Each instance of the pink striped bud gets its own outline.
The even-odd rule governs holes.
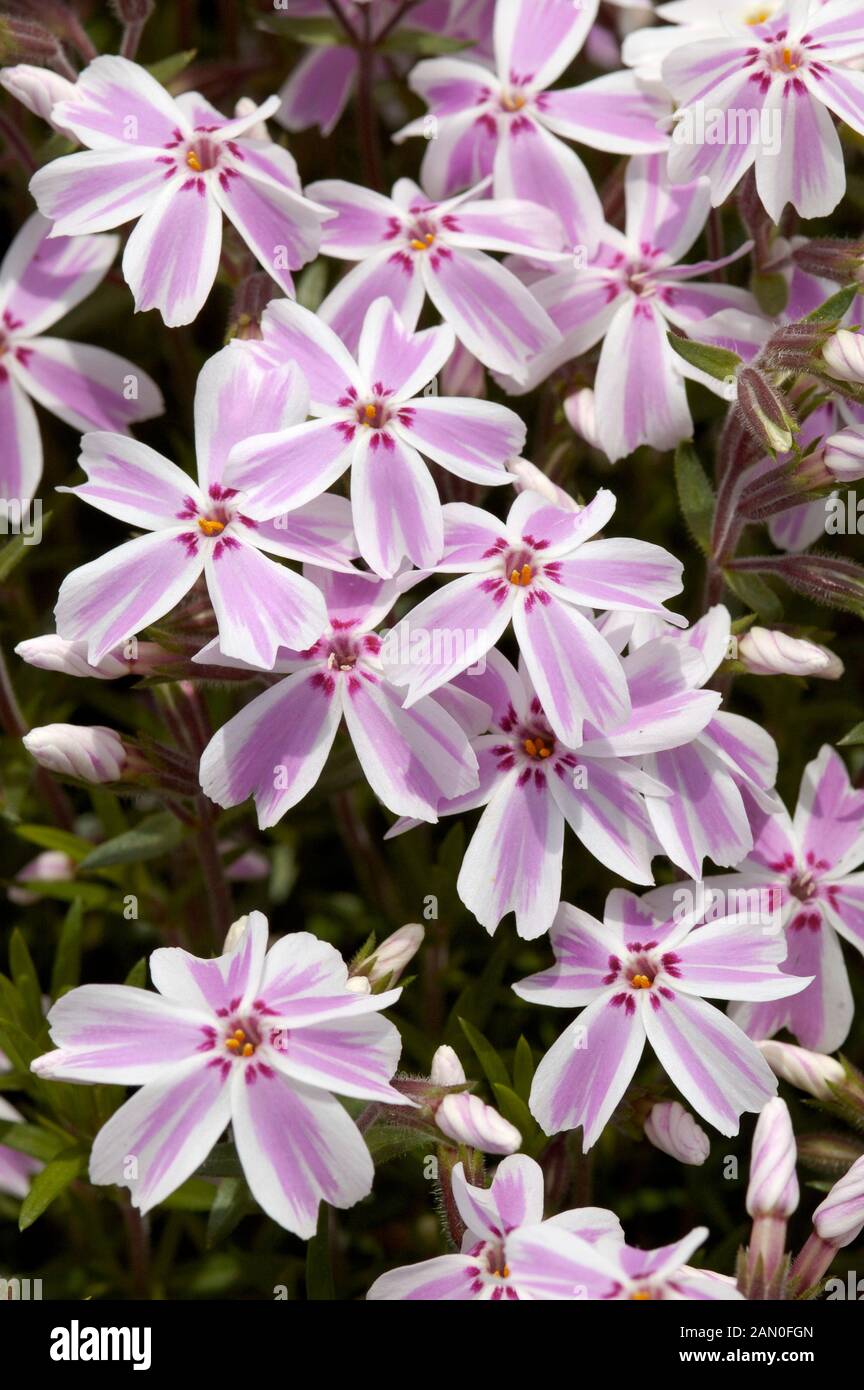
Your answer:
[[[828,1100],[832,1098],[831,1085],[839,1085],[846,1077],[842,1065],[834,1058],[793,1045],[766,1039],[758,1044],[767,1062],[776,1076],[819,1100]]]
[[[24,735],[22,741],[30,754],[43,767],[60,775],[71,776],[93,783],[115,782],[122,777],[128,762],[128,752],[122,740],[115,730],[102,726],[80,726],[58,723],[36,728]]]
[[[738,640],[737,650],[739,659],[751,674],[762,675],[785,674],[834,680],[839,679],[844,673],[844,665],[828,648],[806,639],[796,638],[777,630],[754,626]]]
[[[678,1102],[663,1102],[654,1105],[645,1122],[644,1131],[647,1138],[658,1149],[685,1164],[699,1166],[705,1162],[710,1152],[710,1140],[705,1132],[690,1113]]]
[[[7,891],[8,899],[20,906],[29,906],[41,900],[41,896],[28,890],[26,883],[67,881],[73,879],[75,872],[75,862],[64,852],[57,850],[45,850],[30,861],[16,873],[14,884]]]
[[[71,641],[54,634],[46,634],[19,643],[14,651],[28,664],[37,668],[77,677],[86,677],[108,680],[116,679],[133,674],[145,674],[159,666],[168,664],[177,659],[173,654],[164,650],[157,643],[139,642],[134,638],[109,652],[95,665],[87,660],[87,640]]]
[[[518,1150],[522,1142],[520,1132],[495,1110],[480,1099],[468,1092],[445,1095],[437,1109],[435,1119],[439,1129],[454,1142],[468,1145],[485,1153],[510,1154]]]
[[[357,972],[367,977],[372,985],[386,981],[391,988],[395,984],[422,944],[425,935],[423,927],[418,924],[406,924],[388,937],[361,963]]]
[[[71,98],[75,92],[75,83],[49,68],[24,63],[4,68],[0,72],[0,85],[30,111],[45,120],[57,131],[78,143],[77,137],[71,131],[52,121],[51,112],[56,103]]]
[[[843,483],[851,483],[864,478],[864,430],[858,426],[850,426],[829,437],[824,444],[824,464],[834,480]]]
[[[840,380],[864,384],[864,338],[859,333],[840,328],[828,341],[823,348],[823,356],[828,373]]]
[[[465,1084],[467,1080],[463,1067],[454,1049],[448,1046],[440,1046],[436,1051],[433,1058],[431,1068],[431,1080],[436,1086],[447,1086]]]
[[[861,1156],[832,1188],[824,1200],[815,1211],[813,1219],[815,1230],[820,1239],[838,1248],[843,1248],[853,1242],[864,1229],[864,1156]]]
[[[750,1176],[746,1200],[746,1209],[751,1217],[773,1216],[788,1219],[798,1207],[799,1189],[796,1171],[797,1148],[788,1109],[784,1101],[776,1096],[767,1103],[760,1113],[755,1130],[751,1154]]]

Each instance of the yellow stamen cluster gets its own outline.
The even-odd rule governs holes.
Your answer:
[[[426,233],[422,240],[418,238],[412,239],[410,243],[412,249],[419,251],[423,251],[429,248],[434,242],[435,238],[434,233]]]
[[[376,408],[374,404],[367,404],[364,408],[364,412],[366,416],[370,421],[375,418],[376,412]]]
[[[253,1056],[256,1048],[253,1043],[246,1040],[246,1035],[244,1030],[238,1028],[231,1037],[226,1040],[226,1048],[236,1055],[241,1055],[247,1058]]]
[[[744,22],[749,26],[755,26],[767,22],[772,16],[773,10],[769,7],[762,7],[750,15]]]
[[[783,49],[783,64],[787,71],[796,71],[798,68],[798,64],[793,61],[793,57],[792,50],[787,47]]]
[[[526,105],[526,98],[518,93],[503,97],[502,104],[503,108],[508,111],[519,111]]]
[[[531,583],[532,577],[532,570],[530,565],[524,564],[520,569],[514,569],[509,576],[509,582],[514,585],[527,586]]]
[[[638,1290],[631,1294],[631,1301],[652,1301],[652,1294],[646,1290]]]
[[[642,974],[640,974],[633,977],[631,982],[634,988],[641,989],[646,989],[651,987],[651,982],[649,978]]]
[[[200,529],[206,536],[211,537],[219,534],[225,529],[225,523],[211,518],[202,517],[198,519],[198,524]]]
[[[194,150],[188,150],[186,157],[186,162],[189,168],[196,172],[202,172],[202,166],[199,158]]]
[[[552,751],[540,737],[528,738],[523,741],[523,750],[530,756],[544,759],[550,757]]]

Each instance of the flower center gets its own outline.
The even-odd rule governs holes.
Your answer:
[[[522,747],[524,751],[530,758],[544,760],[550,757],[554,751],[555,744],[554,739],[539,735],[533,735],[522,740]]]
[[[792,73],[797,71],[802,64],[804,57],[802,49],[797,45],[792,46],[782,43],[778,43],[768,51],[767,58],[769,69],[781,73]]]
[[[385,427],[390,417],[386,404],[381,398],[369,402],[358,404],[356,411],[357,422],[375,431]]]
[[[255,1055],[256,1050],[260,1045],[262,1040],[257,1024],[244,1019],[234,1021],[229,1027],[224,1042],[225,1049],[234,1057],[247,1059]]]
[[[818,891],[818,886],[811,871],[806,870],[791,877],[789,881],[789,889],[791,894],[801,902],[809,902],[815,897]]]
[[[653,1295],[651,1291],[647,1289],[639,1289],[632,1292],[630,1296],[630,1301],[649,1301],[653,1300]]]
[[[500,96],[500,106],[503,111],[511,113],[515,113],[523,110],[527,103],[527,97],[519,90],[503,90]]]
[[[185,157],[185,163],[194,173],[200,173],[216,167],[219,162],[220,150],[218,143],[205,135],[197,138],[189,145]]]
[[[412,250],[419,252],[427,251],[435,244],[437,229],[431,218],[421,216],[416,218],[408,232],[409,244]]]

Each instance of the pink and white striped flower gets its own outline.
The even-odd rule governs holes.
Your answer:
[[[510,1243],[510,1262],[514,1279],[525,1286],[525,1298],[562,1301],[576,1297],[592,1300],[617,1301],[668,1301],[741,1300],[734,1278],[688,1266],[686,1262],[707,1239],[708,1229],[700,1226],[676,1243],[648,1252],[605,1237],[591,1243],[577,1230],[557,1231],[544,1242],[537,1241],[537,1227],[517,1232]]]
[[[568,1008],[585,1007],[541,1061],[533,1080],[529,1104],[537,1121],[548,1135],[582,1126],[584,1152],[596,1142],[634,1076],[647,1040],[675,1086],[696,1112],[724,1135],[737,1134],[742,1112],[758,1112],[777,1091],[776,1079],[756,1046],[733,1021],[703,998],[758,1000],[783,998],[806,987],[780,971],[786,944],[741,913],[698,927],[699,912],[664,920],[630,892],[615,889],[607,898],[603,924],[572,905],[563,902],[550,933],[555,965],[514,985],[515,993],[529,1002]]]
[[[153,449],[131,438],[105,433],[85,435],[80,460],[89,481],[68,490],[116,519],[148,532],[72,572],[62,583],[55,612],[59,636],[73,641],[87,639],[89,663],[95,664],[120,643],[169,612],[204,574],[218,624],[224,654],[271,668],[280,645],[309,647],[326,627],[326,610],[318,590],[307,580],[261,552],[348,570],[355,552],[348,502],[336,497],[320,498],[274,524],[252,521],[235,488],[225,485],[225,463],[232,445],[262,425],[279,426],[305,418],[308,395],[302,378],[293,366],[277,374],[262,372],[250,357],[226,347],[207,362],[199,375],[195,396],[198,482]]]
[[[45,335],[47,330],[91,293],[103,279],[117,254],[118,238],[111,236],[50,237],[50,224],[36,212],[22,225],[0,264],[0,434],[4,440],[0,458],[0,499],[31,500],[42,475],[42,447],[38,422],[31,398],[80,432],[91,428],[125,430],[131,422],[151,418],[163,410],[162,394],[151,378],[127,359],[106,349]]]
[[[315,498],[351,467],[352,510],[359,551],[377,575],[391,578],[407,555],[416,565],[434,565],[440,560],[444,544],[442,512],[436,488],[421,453],[462,478],[488,487],[512,484],[505,462],[519,452],[525,440],[525,426],[510,409],[488,401],[420,394],[454,351],[453,329],[443,325],[416,333],[406,328],[390,300],[379,297],[366,313],[356,362],[330,327],[302,306],[283,300],[269,305],[262,319],[263,340],[236,347],[265,369],[296,363],[307,379],[311,394],[309,422],[299,412],[287,428],[257,434],[232,450],[226,477],[243,492],[245,513],[258,520],[278,517]]]
[[[445,551],[435,573],[462,575],[413,609],[395,628],[388,643],[388,665],[395,683],[407,686],[406,707],[432,692],[480,660],[502,636],[511,620],[530,678],[554,734],[572,748],[581,744],[584,720],[605,733],[627,720],[632,707],[624,670],[618,657],[585,612],[585,608],[659,615],[666,621],[683,624],[687,621],[663,608],[664,601],[680,591],[682,566],[659,546],[630,539],[591,539],[612,518],[616,504],[613,494],[602,488],[590,504],[575,512],[554,506],[533,490],[520,493],[504,523],[480,508],[465,504],[445,505]],[[419,645],[411,638],[436,633],[439,640]]]
[[[307,932],[291,932],[267,950],[268,919],[253,911],[234,948],[216,959],[202,960],[179,948],[159,948],[150,957],[150,975],[158,993],[126,986],[88,985],[74,989],[52,1006],[47,1019],[57,1050],[36,1059],[32,1069],[42,1078],[142,1087],[99,1131],[90,1156],[90,1182],[129,1187],[133,1205],[145,1213],[163,1201],[196,1171],[230,1123],[244,1174],[255,1199],[273,1220],[304,1239],[314,1235],[320,1201],[345,1209],[365,1197],[372,1188],[373,1162],[361,1135],[337,1095],[401,1105],[412,1104],[389,1084],[402,1046],[397,1028],[378,1014],[398,999],[400,991],[360,995],[349,990],[347,968],[336,950]]]
[[[624,1238],[619,1222],[611,1211],[594,1207],[576,1208],[543,1221],[544,1195],[543,1174],[539,1164],[525,1155],[512,1155],[499,1163],[490,1189],[468,1184],[461,1162],[452,1171],[453,1198],[467,1229],[460,1254],[449,1254],[388,1272],[377,1279],[366,1296],[371,1301],[514,1301],[537,1298],[546,1271],[555,1267],[560,1235],[574,1231],[586,1248],[601,1240],[611,1249]],[[511,1251],[519,1250],[519,1273],[514,1272]],[[568,1296],[574,1299],[581,1296],[575,1282]]]
[[[72,96],[54,106],[51,120],[72,131],[87,149],[53,161],[36,172],[29,186],[41,212],[54,223],[54,235],[101,231],[137,221],[124,252],[122,267],[139,312],[156,307],[169,327],[190,322],[197,316],[214,282],[220,257],[223,212],[261,264],[288,295],[293,294],[292,273],[317,255],[322,220],[328,215],[302,194],[295,162],[286,149],[249,134],[280,106],[276,95],[242,117],[227,118],[194,91],[174,98],[142,67],[120,56],[99,56],[79,76]]]
[[[663,784],[640,771],[638,756],[650,748],[675,746],[694,739],[715,713],[721,699],[715,692],[693,691],[683,673],[678,648],[660,642],[623,661],[633,706],[626,725],[609,740],[587,725],[583,744],[575,750],[555,736],[525,669],[518,672],[495,649],[488,654],[484,673],[457,676],[454,686],[482,701],[492,713],[487,732],[471,741],[481,770],[478,789],[439,807],[439,814],[460,813],[477,806],[486,807],[467,849],[457,883],[459,897],[491,934],[508,911],[515,911],[517,932],[530,940],[549,930],[560,903],[565,822],[570,826],[585,848],[607,867],[634,883],[653,883],[652,858],[662,849],[652,827],[645,796],[672,796]],[[409,827],[398,825],[390,835]]]
[[[752,1037],[765,1040],[786,1027],[804,1048],[823,1053],[833,1052],[843,1044],[853,1021],[854,1003],[839,938],[864,953],[864,871],[854,872],[864,861],[864,791],[854,789],[841,756],[827,744],[806,768],[793,818],[782,808],[773,814],[761,813],[754,848],[735,874],[706,878],[705,889],[757,893],[770,898],[777,908],[777,929],[788,943],[788,955],[781,968],[791,976],[812,979],[810,986],[790,997],[739,1004],[732,1012],[738,1024]]]
[[[357,262],[323,301],[319,313],[353,352],[358,344],[366,311],[379,295],[388,295],[408,326],[414,328],[427,296],[464,347],[485,365],[521,379],[531,358],[556,342],[559,335],[548,314],[511,270],[485,253],[489,251],[528,254],[534,259],[557,258],[565,241],[558,217],[548,208],[520,198],[484,199],[488,182],[446,202],[434,201],[413,181],[400,178],[389,197],[340,180],[326,180],[310,186],[309,194],[335,214],[322,231],[322,252],[336,258]]]
[[[702,116],[719,112],[726,121],[725,139],[674,138],[669,160],[669,176],[676,182],[687,182],[701,176],[709,176],[712,205],[720,206],[754,163],[758,194],[773,221],[778,224],[788,202],[806,219],[830,214],[843,197],[846,186],[844,160],[833,116],[864,135],[864,77],[855,64],[864,56],[864,5],[850,0],[831,0],[816,10],[810,0],[789,0],[775,18],[746,32],[737,31],[676,46],[662,63],[662,78],[677,104],[676,120],[698,131]]]
[[[551,89],[577,54],[598,12],[598,0],[497,0],[494,27],[495,70],[457,57],[426,60],[414,69],[408,82],[428,106],[429,114],[407,125],[395,138],[429,134],[429,121],[436,122],[421,166],[421,182],[434,198],[445,197],[493,173],[495,198],[523,198],[553,208],[564,224],[568,248],[595,248],[603,222],[600,202],[584,163],[564,141],[569,139],[593,148],[623,154],[660,152],[668,147],[668,136],[658,125],[670,112],[665,94],[642,87],[631,72],[614,72],[569,89]]]
[[[387,681],[380,662],[381,639],[374,632],[399,596],[396,582],[369,580],[364,574],[339,575],[318,571],[314,574],[327,606],[330,626],[308,651],[282,651],[273,670],[287,677],[254,699],[217,732],[202,756],[200,774],[203,791],[221,806],[234,806],[254,795],[261,828],[275,824],[313,788],[321,773],[343,718],[363,771],[375,794],[395,813],[434,822],[440,800],[466,793],[478,783],[477,762],[464,731],[443,705],[445,699],[462,714],[467,707],[485,716],[485,705],[459,693],[424,700],[411,710],[402,709],[400,693]],[[209,666],[225,662],[215,643],[196,658]]]
[[[710,210],[710,187],[707,179],[676,187],[668,181],[665,156],[638,156],[629,162],[625,178],[626,224],[624,234],[611,227],[603,227],[595,255],[580,264],[551,269],[549,274],[532,279],[532,292],[562,335],[560,342],[534,360],[524,380],[505,383],[514,393],[530,390],[563,363],[582,355],[602,340],[595,385],[592,440],[614,462],[646,444],[665,452],[693,434],[693,423],[687,399],[684,366],[667,341],[670,330],[698,337],[698,325],[722,311],[758,316],[758,306],[749,291],[703,279],[714,270],[746,254],[750,242],[720,261],[682,262],[701,232]]]

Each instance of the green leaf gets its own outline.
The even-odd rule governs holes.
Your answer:
[[[148,979],[148,961],[146,957],[142,957],[130,970],[124,982],[126,986],[144,989],[147,987]]]
[[[13,537],[0,551],[0,583],[4,583],[28,552],[36,549],[32,537],[28,537],[21,533]],[[52,513],[45,513],[41,518],[41,528],[43,536],[50,520]]]
[[[243,1171],[240,1161],[233,1143],[226,1142],[215,1145],[208,1156],[199,1167],[197,1171],[198,1176],[206,1178],[214,1177],[223,1178],[230,1177],[235,1178],[243,1176]]]
[[[189,1179],[165,1199],[160,1205],[169,1209],[188,1212],[209,1212],[212,1208],[215,1196],[215,1190],[212,1184],[199,1178],[194,1177]]]
[[[308,1299],[316,1301],[331,1301],[335,1299],[335,1289],[332,1270],[329,1230],[329,1207],[322,1202],[319,1211],[317,1234],[308,1242],[306,1262],[306,1290]]]
[[[29,1028],[32,1036],[41,1031],[43,1021],[42,992],[38,976],[28,947],[20,929],[15,928],[10,941],[9,954],[12,979],[20,995],[24,1005],[22,1023]]]
[[[783,616],[783,607],[781,601],[769,585],[753,573],[744,573],[727,569],[724,573],[725,581],[735,595],[765,623],[775,623],[781,621]]]
[[[180,51],[159,60],[155,63],[147,66],[147,70],[156,80],[165,85],[182,72],[195,59],[197,52],[196,48],[184,51]]]
[[[513,1072],[514,1088],[518,1096],[527,1103],[535,1069],[532,1048],[524,1036],[520,1036],[514,1053]]]
[[[92,843],[75,834],[55,827],[32,824],[21,824],[14,827],[16,836],[43,849],[58,851],[67,855],[77,863],[86,858],[93,848]]]
[[[785,311],[789,295],[789,287],[783,274],[779,272],[765,273],[755,272],[751,279],[751,290],[762,312],[771,317],[776,317]]]
[[[176,848],[185,833],[183,825],[169,812],[159,812],[144,819],[136,827],[101,844],[91,851],[81,863],[82,869],[94,869],[126,864],[143,862],[160,856]]]
[[[693,538],[706,555],[710,552],[711,536],[715,504],[714,491],[691,443],[683,443],[678,446],[675,456],[675,476],[680,508],[688,528]]]
[[[22,1202],[19,1218],[19,1229],[23,1231],[30,1227],[47,1209],[86,1169],[88,1153],[85,1147],[75,1147],[64,1151],[46,1165],[32,1180],[29,1193]]]
[[[51,998],[56,1001],[62,994],[76,986],[80,979],[81,944],[83,923],[83,912],[81,902],[79,898],[70,908],[65,918],[53,965],[51,980]]]
[[[466,1020],[460,1017],[458,1021],[481,1066],[483,1071],[491,1085],[499,1084],[510,1086],[510,1077],[503,1060],[482,1033]]]
[[[838,742],[838,746],[856,746],[864,744],[864,720],[855,726]]]
[[[803,322],[829,322],[841,320],[853,303],[858,292],[858,286],[850,286],[832,295],[806,317]]]
[[[226,1178],[220,1182],[215,1195],[208,1219],[206,1241],[208,1248],[212,1248],[227,1238],[252,1207],[248,1188],[244,1180],[239,1178]]]
[[[338,45],[350,45],[350,38],[344,27],[336,19],[307,17],[291,18],[290,25],[277,16],[265,16],[258,25],[268,32],[301,45],[316,47]]]
[[[400,26],[392,31],[380,47],[379,52],[403,52],[417,55],[421,57],[433,57],[452,54],[462,51],[471,46],[468,42],[448,36],[403,28]]]
[[[742,359],[733,351],[683,338],[672,332],[667,332],[667,338],[672,348],[681,358],[697,369],[718,380],[725,381],[735,376],[737,369],[742,365]]]
[[[328,271],[326,262],[323,257],[319,257],[305,268],[297,280],[296,295],[297,303],[313,312],[317,311],[327,292],[328,280]]]
[[[3,1146],[46,1163],[51,1161],[70,1146],[70,1140],[68,1136],[58,1134],[36,1125],[25,1122],[9,1121],[0,1123],[0,1140]]]
[[[508,1085],[494,1084],[493,1089],[498,1107],[503,1117],[516,1127],[524,1138],[530,1138],[536,1130],[537,1126],[528,1108],[526,1101],[519,1096]]]

